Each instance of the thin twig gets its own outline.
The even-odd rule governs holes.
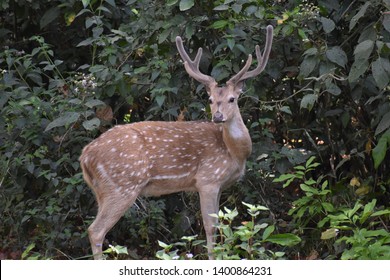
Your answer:
[[[263,101],[256,97],[252,96],[248,96],[246,97],[254,99],[257,102],[259,102],[263,104],[270,104],[281,103],[287,101],[289,99],[290,99],[295,96],[301,92],[306,91],[306,90],[309,86],[314,80],[312,80],[302,88],[301,89],[297,91],[293,94],[285,98],[277,100],[267,101]]]

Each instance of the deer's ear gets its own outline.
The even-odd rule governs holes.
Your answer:
[[[235,84],[229,82],[227,83],[227,87],[229,87],[231,92],[237,96],[238,96],[244,91],[245,85],[245,81],[240,81]]]
[[[235,86],[235,91],[233,91],[237,93],[240,94],[244,91],[245,85],[245,81],[242,81],[238,82]]]

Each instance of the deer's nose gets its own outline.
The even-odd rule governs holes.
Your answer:
[[[213,116],[213,122],[218,123],[224,122],[223,121],[223,114],[221,112],[217,111]]]

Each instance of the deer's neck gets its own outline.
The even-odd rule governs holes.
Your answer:
[[[252,144],[250,136],[248,130],[245,125],[240,115],[223,124],[223,140],[229,151],[232,157],[240,163],[244,163],[251,153],[252,149]]]

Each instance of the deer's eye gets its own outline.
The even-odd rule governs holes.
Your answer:
[[[211,98],[207,99],[209,100],[209,104],[212,104],[213,103],[213,99]]]
[[[233,98],[232,96],[229,100],[229,103],[233,103],[235,100],[234,96]]]

